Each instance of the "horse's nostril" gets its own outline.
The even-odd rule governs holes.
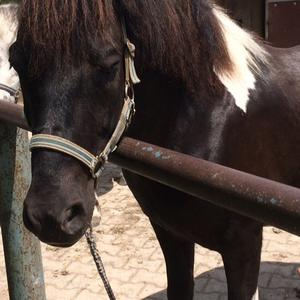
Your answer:
[[[76,204],[65,210],[65,211],[63,215],[62,226],[63,231],[64,231],[69,234],[72,234],[82,228],[82,218],[84,215],[84,210],[81,204]]]
[[[74,205],[68,209],[66,211],[64,223],[68,223],[70,222],[79,215],[81,215],[83,212],[82,206],[78,204]]]

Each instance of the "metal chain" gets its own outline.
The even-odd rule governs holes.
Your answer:
[[[88,244],[95,263],[99,274],[103,282],[105,289],[110,300],[116,300],[113,291],[109,282],[105,271],[104,266],[102,261],[93,235],[92,226],[90,226],[86,232],[85,234],[86,238]]]

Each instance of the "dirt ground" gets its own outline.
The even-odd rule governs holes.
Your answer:
[[[102,217],[101,224],[95,228],[97,242],[109,279],[118,300],[161,300],[166,299],[166,277],[163,257],[147,217],[142,213],[131,193],[120,177],[120,170],[113,165],[109,165],[102,179],[100,188]],[[47,300],[80,300],[107,299],[105,292],[89,252],[85,239],[83,239],[70,249],[61,249],[48,246],[43,244],[42,248]],[[295,300],[300,299],[300,277],[298,269],[300,265],[300,238],[279,230],[269,227],[264,230],[264,240],[259,284],[261,300]],[[196,250],[195,273],[195,299],[212,300],[227,300],[225,275],[221,258],[218,254],[197,245]],[[7,289],[3,252],[1,246],[0,261],[0,300],[9,299]]]

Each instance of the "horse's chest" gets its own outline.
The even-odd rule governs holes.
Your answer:
[[[165,186],[125,171],[124,174],[129,186],[140,205],[143,211],[149,218],[151,222],[159,225],[166,230],[190,240],[212,249],[217,250],[220,243],[219,239],[227,225],[228,215],[227,211],[216,207],[204,201],[195,198],[171,188]]]

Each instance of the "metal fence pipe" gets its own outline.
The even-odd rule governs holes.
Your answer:
[[[45,300],[45,292],[43,272],[40,244],[37,238],[24,228],[22,215],[23,207],[23,201],[26,195],[30,182],[31,174],[30,169],[30,157],[28,147],[28,132],[17,128],[6,123],[0,123],[0,218],[8,284],[10,299],[13,300],[27,299],[36,300]]]
[[[9,123],[13,125],[15,125],[26,130],[30,130],[30,129],[27,123],[24,114],[22,105],[18,105],[7,102],[0,99],[0,121]]]
[[[166,149],[129,138],[124,137],[121,142],[117,150],[111,155],[110,160],[124,168],[138,174],[182,191],[217,205],[236,212],[259,221],[265,224],[272,225],[283,229],[295,234],[300,235],[300,189],[275,182],[203,160]],[[22,113],[22,108],[18,107],[18,117],[14,116],[11,121],[16,125],[28,128],[19,117]],[[2,104],[0,102],[0,119],[1,117]],[[13,108],[9,110],[13,114]]]
[[[262,223],[275,226],[300,236],[300,189],[289,186],[232,169],[200,159],[186,155],[146,143],[125,137],[120,144],[118,148],[110,157],[110,161],[130,171],[192,195],[196,197],[256,220]]]

